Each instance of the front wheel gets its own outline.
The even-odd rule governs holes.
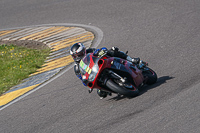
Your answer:
[[[147,67],[146,68],[148,69],[142,72],[144,77],[148,77],[147,78],[146,84],[151,85],[157,82],[157,74],[151,69]]]
[[[121,95],[123,95],[127,97],[134,97],[138,95],[139,93],[138,89],[132,85],[131,86],[129,85],[130,86],[125,85],[128,87],[122,86],[120,86],[120,83],[115,80],[109,79],[108,79],[105,85],[111,90]]]

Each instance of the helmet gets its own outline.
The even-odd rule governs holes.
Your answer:
[[[75,60],[73,61],[79,62],[86,54],[86,50],[85,46],[81,43],[76,43],[71,47],[70,54],[73,58]]]

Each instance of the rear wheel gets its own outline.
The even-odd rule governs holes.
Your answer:
[[[129,83],[125,83],[123,84],[119,82],[121,81],[115,80],[109,79],[108,81],[107,79],[106,85],[108,88],[117,93],[121,95],[123,95],[127,97],[134,97],[138,95],[139,93],[138,89]]]
[[[152,69],[148,68],[147,67],[148,70],[143,71],[143,76],[148,78],[146,82],[146,84],[151,85],[157,82],[157,75]]]

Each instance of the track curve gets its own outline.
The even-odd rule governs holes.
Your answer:
[[[72,69],[50,83],[0,112],[0,132],[93,132],[154,132],[199,132],[200,116],[199,112],[200,108],[199,104],[200,72],[199,64],[200,50],[200,19],[199,12],[200,2],[196,0],[176,0],[166,0],[160,1],[146,0],[108,1],[102,0],[68,1],[60,0],[56,1],[50,0],[44,0],[39,2],[25,1],[4,0],[0,2],[0,19],[1,17],[0,29],[42,24],[47,23],[77,23],[99,27],[104,33],[104,38],[98,47],[108,47],[117,46],[123,51],[129,50],[129,55],[133,57],[137,56],[148,62],[151,68],[157,72],[158,76],[158,82],[154,85],[145,87],[138,97],[131,99],[122,98],[118,99],[113,96],[100,101],[95,92],[88,94],[87,89],[81,83],[74,74]]]
[[[51,53],[47,58],[43,67],[39,69],[34,73],[28,76],[30,77],[22,81],[24,82],[20,84],[13,87],[8,91],[3,94],[0,98],[0,110],[2,110],[8,106],[37,90],[49,82],[53,81],[51,78],[56,75],[57,77],[64,73],[68,70],[73,67],[73,60],[69,53],[69,49],[74,43],[78,42],[82,42],[86,48],[93,47],[97,47],[101,41],[103,36],[103,32],[99,29],[97,27],[78,24],[68,24],[51,24],[30,26],[6,29],[0,30],[0,36],[1,44],[6,43],[13,43],[17,45],[25,45],[29,47],[36,47],[36,45],[42,47],[47,46],[51,49]],[[67,68],[61,72],[60,71],[65,68]]]

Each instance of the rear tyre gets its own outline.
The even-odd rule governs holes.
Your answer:
[[[138,95],[139,93],[138,89],[132,86],[131,89],[129,85],[128,90],[126,87],[118,85],[120,84],[118,83],[117,82],[110,79],[108,81],[107,79],[106,85],[108,88],[114,92],[119,93],[117,94],[123,95],[127,97],[134,97]]]
[[[157,75],[152,69],[148,68],[150,70],[143,71],[143,73],[144,77],[148,77],[147,82],[146,80],[146,84],[151,85],[157,82]]]

